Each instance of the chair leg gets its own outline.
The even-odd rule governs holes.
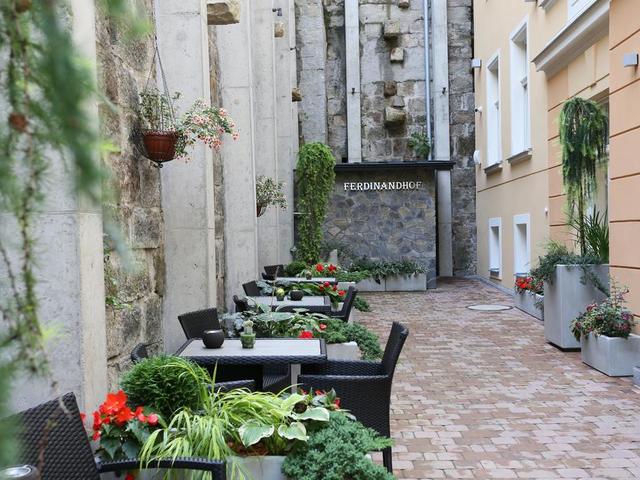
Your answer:
[[[393,474],[392,457],[392,449],[391,447],[387,447],[382,451],[383,457],[383,463],[384,465],[387,469],[389,473]]]

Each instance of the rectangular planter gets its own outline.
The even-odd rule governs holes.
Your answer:
[[[584,363],[604,373],[609,376],[633,376],[635,367],[640,364],[640,336],[632,334],[626,339],[589,334],[581,337],[581,356]]]
[[[384,278],[380,279],[380,283],[378,283],[372,279],[368,279],[362,280],[356,283],[356,290],[363,292],[382,292],[386,291],[386,282]]]
[[[539,308],[536,304],[543,301],[543,296],[529,291],[523,291],[519,293],[515,293],[514,300],[515,307],[539,320],[544,320],[544,311],[541,305]]]
[[[425,272],[413,275],[395,275],[386,277],[386,291],[389,292],[416,291],[427,291],[427,278]]]
[[[257,480],[287,480],[287,478],[281,471],[282,465],[286,457],[282,456],[256,456],[254,457],[233,457],[228,460],[227,469],[227,478],[232,478],[232,465],[235,463],[243,472],[246,479]]]
[[[357,360],[361,359],[361,352],[356,342],[346,342],[348,343],[332,344],[326,344],[327,354],[327,360]],[[291,384],[294,385],[298,383],[298,377],[301,372],[301,366],[298,364],[291,364]]]
[[[560,348],[565,349],[580,349],[580,344],[571,333],[570,328],[572,320],[585,311],[587,304],[604,300],[605,295],[601,292],[590,282],[585,286],[581,281],[583,271],[581,267],[576,265],[558,265],[555,270],[553,281],[545,283],[544,306],[544,325],[545,339]],[[609,265],[597,265],[590,267],[605,286],[609,284]]]

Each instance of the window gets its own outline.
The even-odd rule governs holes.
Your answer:
[[[492,278],[501,278],[502,262],[502,247],[501,224],[501,218],[491,218],[489,221],[489,273]]]
[[[516,275],[521,274],[527,274],[530,270],[530,214],[514,215],[514,272]]]
[[[525,21],[511,37],[510,57],[511,55],[510,71],[511,115],[511,154],[514,155],[521,153],[529,149],[531,144],[530,135],[529,78],[529,67],[527,41],[527,25]]]
[[[594,0],[568,0],[568,23],[569,23],[576,18],[591,5],[596,2]]]
[[[500,110],[500,88],[499,65],[499,55],[497,55],[488,63],[487,70],[487,105],[486,109],[487,115],[486,121],[487,137],[487,167],[501,162],[501,133]]]

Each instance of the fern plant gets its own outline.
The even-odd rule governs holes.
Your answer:
[[[296,258],[308,264],[316,263],[320,257],[322,245],[322,228],[326,215],[329,196],[334,187],[335,177],[334,167],[336,162],[331,150],[325,145],[320,143],[310,143],[303,146],[300,150],[297,165],[298,209],[301,214],[297,229],[298,237]]]
[[[593,101],[575,97],[565,103],[560,114],[560,142],[562,149],[562,167],[563,181],[567,195],[570,221],[577,227],[577,243],[582,255],[587,253],[586,225],[585,220],[589,200],[597,188],[597,168],[607,162],[606,143],[608,125],[607,116],[601,107]]]

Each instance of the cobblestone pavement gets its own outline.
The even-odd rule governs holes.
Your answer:
[[[579,353],[562,352],[544,342],[542,323],[515,309],[499,313],[474,312],[465,307],[478,303],[499,303],[512,305],[512,298],[480,282],[469,280],[441,280],[438,289],[425,293],[396,293],[364,294],[374,310],[369,313],[358,312],[357,321],[376,329],[384,344],[393,320],[401,321],[409,327],[410,334],[396,373],[392,397],[392,430],[396,443],[394,450],[394,468],[398,478],[413,479],[461,478],[465,479],[510,478],[640,478],[640,392],[629,379],[612,379],[581,363]]]

